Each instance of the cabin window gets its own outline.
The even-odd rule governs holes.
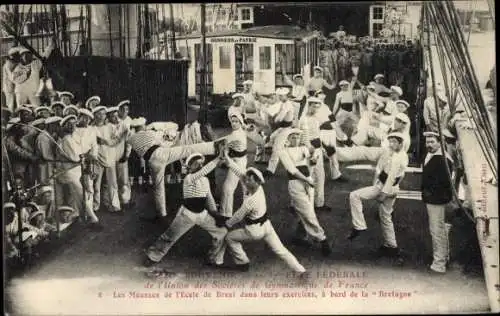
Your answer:
[[[383,28],[384,24],[382,23],[374,23],[372,24],[373,32],[373,37],[378,37],[382,36],[381,32]]]
[[[241,10],[241,20],[246,21],[252,20],[251,19],[251,13],[250,9],[246,8]]]
[[[286,76],[291,80],[295,72],[295,46],[292,44],[276,44],[275,63],[275,86],[289,86],[284,76]]]
[[[253,54],[254,56],[253,49],[254,48],[253,44],[235,44],[235,54],[236,86],[237,90],[241,89],[244,81],[249,80],[254,80],[253,75],[253,65],[254,61]]]
[[[219,68],[222,69],[230,69],[231,67],[231,55],[232,47],[228,46],[220,46],[219,49]]]
[[[271,69],[271,47],[269,46],[262,46],[264,47],[259,47],[259,66],[261,70],[266,70]]]

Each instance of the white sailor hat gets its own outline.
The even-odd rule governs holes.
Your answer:
[[[392,86],[391,85],[390,90],[398,94],[398,96],[402,96],[403,94],[403,92],[401,88],[397,86]]]
[[[77,107],[73,105],[68,105],[70,106],[66,106],[63,111],[63,115],[67,115],[68,111],[72,109],[76,111],[77,112],[78,112],[78,108]]]
[[[49,124],[56,123],[60,122],[62,119],[61,117],[57,116],[52,116],[50,117],[45,120],[45,124]]]
[[[16,111],[16,113],[19,113],[24,111],[25,112],[33,113],[32,109],[26,106],[23,106],[19,107]]]
[[[31,126],[35,126],[43,124],[45,124],[45,120],[44,118],[41,118],[37,119],[31,122],[30,123]]]
[[[50,186],[43,186],[39,188],[37,192],[37,196],[39,196],[45,193],[49,192],[53,192],[53,188]]]
[[[449,129],[444,129],[443,132],[442,131],[444,137],[452,139],[456,139],[456,138],[451,132]]]
[[[10,56],[15,54],[19,52],[19,47],[17,46],[13,47],[11,47],[8,51],[8,55]]]
[[[397,105],[397,104],[401,104],[405,105],[406,108],[409,108],[410,106],[410,105],[407,101],[403,100],[398,100],[394,103]]]
[[[98,96],[93,96],[89,98],[88,98],[85,103],[85,106],[88,106],[90,102],[95,100],[96,102],[97,100],[99,104],[101,102],[101,98]]]
[[[135,127],[144,126],[146,123],[147,122],[146,118],[142,117],[137,118],[133,119],[131,123],[131,127]]]
[[[276,94],[279,95],[288,95],[289,91],[289,89],[284,87],[283,88],[279,88],[276,90]]]
[[[109,107],[106,109],[106,113],[108,114],[111,113],[116,112],[120,109],[119,108],[115,106],[116,107]]]
[[[294,80],[298,78],[303,78],[303,75],[301,74],[297,74],[293,75],[292,79]]]
[[[240,122],[243,126],[244,123],[244,119],[241,113],[240,113],[236,111],[235,111],[229,115],[229,119],[233,118],[231,117],[236,117]]]
[[[290,135],[299,134],[299,135],[302,134],[302,130],[297,128],[293,128],[289,129],[286,133],[286,135],[287,139]]]
[[[445,91],[440,91],[436,92],[436,94],[437,98],[443,102],[447,103],[448,101],[445,93],[443,92]]]
[[[185,165],[188,166],[190,165],[191,161],[195,160],[200,159],[202,160],[202,164],[204,162],[205,158],[202,154],[198,153],[193,153],[195,154],[191,154],[186,160]]]
[[[248,167],[246,171],[247,174],[250,173],[256,176],[259,180],[261,184],[265,183],[264,177],[263,176],[261,172],[257,168],[253,167]]]
[[[82,108],[78,109],[79,116],[80,115],[85,115],[91,118],[92,119],[94,119],[94,117],[93,113],[89,110],[85,108]]]
[[[34,212],[33,212],[30,214],[28,219],[30,222],[35,218],[40,215],[45,216],[45,213],[43,211],[39,210]]]
[[[74,115],[68,115],[61,119],[60,124],[60,126],[62,126],[68,121],[72,119],[77,120],[77,117]]]
[[[63,108],[67,107],[66,106],[65,104],[59,101],[57,101],[52,103],[51,104],[51,108],[54,108],[56,106],[61,106]]]
[[[3,206],[3,210],[11,209],[15,209],[16,208],[16,204],[12,202],[6,202],[8,203],[4,203]]]
[[[30,50],[25,47],[19,47],[19,54],[27,53],[31,52]]]
[[[349,82],[345,80],[343,80],[339,82],[339,86],[349,85]]]
[[[18,117],[14,117],[12,118],[11,118],[8,122],[6,126],[6,130],[8,130],[14,126],[15,124],[20,122],[20,118]]]
[[[124,100],[120,102],[117,104],[118,109],[119,108],[122,106],[126,105],[130,105],[131,101],[130,103],[130,100]]]
[[[241,93],[235,93],[232,95],[232,99],[235,99],[239,97],[243,98],[245,96]]]
[[[320,98],[316,97],[310,97],[307,99],[307,103],[310,104],[314,104],[315,107],[320,107],[323,102]]]
[[[247,80],[243,82],[243,85],[252,85],[253,83],[253,81],[251,80]]]
[[[384,78],[386,77],[382,74],[376,74],[374,77],[375,80],[380,78]]]
[[[315,66],[313,69],[313,70],[317,70],[321,72],[323,72],[323,68],[319,66]]]
[[[58,92],[59,97],[65,96],[69,96],[72,100],[74,97],[74,96],[71,92],[67,91],[62,91],[64,92]]]
[[[410,124],[411,122],[409,116],[404,113],[399,113],[395,116],[395,120],[396,119],[407,124]]]
[[[37,212],[41,210],[40,209],[38,205],[36,203],[32,202],[29,202],[25,205],[31,207],[33,210],[33,212]]]
[[[37,107],[34,111],[36,115],[37,114],[41,111],[44,111],[45,110],[50,112],[52,110],[49,107],[45,106],[41,106]]]
[[[107,111],[107,108],[104,106],[100,105],[96,107],[92,110],[93,115],[94,114],[95,114],[100,111],[105,110],[103,111]]]
[[[431,131],[427,131],[423,133],[423,136],[426,137],[435,137],[439,139],[440,138],[440,134],[436,132]]]
[[[392,138],[397,138],[401,141],[400,142],[404,141],[405,137],[402,133],[398,132],[392,132],[394,133],[389,133],[387,137],[387,139]]]
[[[58,207],[57,211],[60,212],[64,211],[75,212],[73,208],[69,206],[62,206]]]

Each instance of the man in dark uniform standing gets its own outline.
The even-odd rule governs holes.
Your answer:
[[[433,254],[433,261],[429,268],[431,272],[442,273],[446,273],[446,265],[449,259],[449,237],[446,229],[445,218],[445,207],[453,198],[452,183],[448,173],[451,175],[453,162],[451,157],[446,152],[442,152],[440,141],[440,134],[433,132],[425,132],[424,134],[427,152],[422,170],[422,180],[421,184],[422,192],[422,201],[426,204],[429,221],[429,227],[432,240]]]

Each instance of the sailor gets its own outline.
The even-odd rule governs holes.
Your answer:
[[[7,108],[14,112],[15,109],[15,83],[13,80],[13,76],[12,72],[20,61],[19,47],[13,47],[9,49],[7,59],[2,67],[2,91],[5,96],[6,104]],[[20,104],[16,105],[20,107]]]
[[[438,123],[438,117],[436,109],[436,104],[432,95],[424,101],[424,106],[423,115],[425,124],[428,131],[439,132]],[[450,109],[446,95],[443,90],[436,93],[437,99],[437,106],[439,113],[440,125],[442,131],[447,127],[448,122],[451,118],[451,114]]]
[[[121,215],[121,208],[118,193],[118,187],[116,177],[116,147],[123,139],[127,131],[123,128],[120,132],[122,134],[113,134],[114,127],[109,123],[106,123],[106,116],[108,109],[103,106],[96,106],[93,111],[95,129],[96,129],[98,148],[98,157],[99,163],[95,165],[94,194],[94,203],[93,207],[94,211],[100,210],[102,196],[101,195],[101,189],[102,177],[105,173],[106,177],[107,187],[106,191],[109,204],[107,207],[110,212],[114,212]],[[116,113],[117,109],[115,108],[111,110]]]
[[[442,152],[440,141],[440,135],[435,132],[424,132],[427,152],[422,169],[422,180],[421,184],[422,194],[422,200],[426,205],[428,215],[430,232],[432,240],[433,256],[433,261],[430,267],[430,271],[438,273],[445,273],[449,250],[449,244],[445,221],[445,206],[453,200],[452,182],[447,173],[452,174],[453,166],[452,158],[446,153]]]
[[[51,110],[49,107],[43,106],[38,106],[34,111],[35,117],[38,118],[42,118],[46,119],[50,117],[51,115]]]
[[[216,226],[217,210],[207,175],[214,170],[221,161],[220,156],[217,157],[204,166],[204,155],[197,153],[193,153],[186,160],[186,165],[188,169],[188,173],[183,181],[183,201],[176,216],[166,231],[145,251],[146,255],[146,260],[145,265],[150,266],[159,262],[182,236],[195,226],[199,226],[211,235],[212,246],[208,253],[207,264],[212,265],[222,265],[224,254],[224,238],[227,233],[227,228]]]
[[[253,81],[251,80],[247,80],[243,82],[243,93],[242,91],[243,99],[243,104],[242,104],[245,110],[250,109],[255,109],[255,92],[253,88]]]
[[[315,115],[321,104],[319,99],[312,97],[308,99],[307,111],[299,123],[299,128],[303,131],[302,136],[302,143],[306,144],[311,151],[319,150],[319,158],[314,166],[313,173],[313,178],[315,182],[314,190],[315,194],[314,201],[315,210],[317,211],[321,210],[326,211],[331,210],[325,204],[324,193],[325,175],[323,159],[322,144],[320,136],[320,124]]]
[[[291,102],[294,105],[295,121],[297,124],[300,117],[304,110],[304,108],[308,94],[306,87],[305,88],[304,83],[303,74],[297,74],[293,75],[292,80],[286,75],[283,68],[283,75],[285,83],[292,86],[291,96],[292,96]]]
[[[388,135],[390,147],[380,158],[377,164],[373,185],[356,190],[350,193],[349,197],[353,228],[347,239],[351,240],[355,239],[359,234],[367,229],[363,211],[362,200],[367,200],[376,199],[379,203],[379,215],[383,238],[383,244],[380,250],[380,254],[388,256],[399,256],[399,249],[397,244],[392,216],[394,204],[398,193],[400,183],[404,175],[409,162],[407,153],[402,150],[405,136],[400,133],[392,133]]]
[[[28,124],[32,121],[34,120],[34,116],[33,112],[31,108],[25,105],[21,105],[16,111],[16,115],[20,118],[20,123],[24,124]]]
[[[89,109],[89,110],[93,111],[93,109],[99,105],[100,105],[101,99],[99,96],[93,96],[89,98],[88,98],[85,103],[85,108]]]
[[[129,115],[130,107],[130,100],[124,100],[120,102],[119,102],[117,106],[119,110],[118,113],[118,117],[125,125],[129,130],[132,119]]]
[[[315,94],[318,91],[322,91],[324,87],[330,90],[334,89],[335,85],[335,83],[329,84],[323,77],[323,70],[320,66],[315,66],[314,69],[314,75],[309,81],[306,86],[307,91],[308,91],[311,96]]]
[[[53,181],[49,180],[50,177],[54,175],[54,163],[56,159],[56,144],[60,128],[59,124],[62,119],[63,118],[56,116],[45,119],[46,129],[39,134],[36,139],[36,153],[42,159],[39,163],[38,172],[38,178],[41,184],[52,185]]]
[[[58,93],[60,100],[65,106],[69,106],[72,105],[72,101],[74,100],[74,96],[71,92],[65,91]]]
[[[379,73],[374,76],[374,80],[373,85],[375,88],[375,92],[376,94],[385,93],[390,94],[391,92],[391,90],[384,85],[384,80],[385,76],[382,74]]]
[[[72,105],[68,105],[70,106],[66,106],[63,111],[63,116],[65,116],[72,115],[77,116],[79,115],[77,106]]]
[[[391,86],[390,88],[390,92],[389,99],[384,100],[386,105],[378,109],[375,109],[375,112],[384,113],[382,114],[387,115],[389,116],[394,115],[397,110],[396,107],[396,102],[399,101],[403,93],[402,89],[398,86]]]
[[[83,153],[79,138],[75,133],[77,117],[72,115],[63,118],[60,122],[62,129],[62,136],[59,142],[60,145],[58,159],[65,162],[58,162],[58,168],[56,172],[67,171],[57,177],[58,188],[56,191],[64,194],[56,194],[57,206],[67,205],[71,206],[74,210],[78,210],[78,213],[82,219],[85,211],[89,219],[89,225],[92,229],[99,230],[103,229],[95,213],[87,208],[83,209],[83,189],[81,179],[82,175],[82,171],[80,159]]]
[[[83,108],[79,108],[78,124],[75,133],[79,140],[82,151],[86,156],[84,163],[84,170],[82,170],[83,184],[85,205],[87,213],[94,212],[93,204],[94,192],[94,180],[98,155],[97,132],[95,126],[90,125],[90,122],[94,120],[94,116],[90,110]]]
[[[242,271],[248,271],[250,261],[242,247],[242,242],[264,240],[274,253],[287,263],[290,268],[304,276],[306,271],[296,258],[282,243],[274,229],[272,224],[268,217],[267,212],[266,197],[262,185],[265,181],[263,176],[260,171],[255,168],[251,167],[245,170],[240,168],[229,156],[227,151],[225,151],[225,162],[232,171],[240,176],[246,192],[242,205],[231,218],[218,224],[223,224],[229,229],[244,220],[245,226],[231,231],[227,234],[225,239],[228,250],[236,264],[236,269]]]
[[[229,119],[234,113],[238,113],[245,117],[244,94],[240,93],[236,93],[232,94],[233,104],[229,107],[227,113]]]
[[[138,186],[142,186],[143,185],[146,173],[146,165],[144,159],[140,158],[135,151],[131,151],[129,159],[129,163],[131,179],[130,178],[129,182],[133,186],[136,182]],[[145,130],[145,126],[147,121],[144,117],[140,117],[135,119],[132,119],[131,124],[130,136],[136,132],[143,130]]]
[[[273,176],[279,163],[279,153],[284,147],[287,139],[286,132],[291,128],[294,117],[294,110],[292,105],[289,101],[287,96],[289,92],[288,88],[278,88],[276,92],[279,99],[278,103],[275,104],[268,108],[269,114],[273,117],[270,125],[275,128],[274,132],[269,136],[270,141],[269,142],[272,146],[272,153],[268,163],[268,166],[264,173],[265,177]]]
[[[40,83],[40,75],[43,65],[41,60],[33,56],[30,50],[24,47],[20,47],[19,50],[20,58],[20,62],[17,64],[12,72],[12,80],[15,84],[16,103],[18,106],[27,102],[29,102],[32,106],[36,107],[40,105],[40,99],[37,95]],[[42,54],[42,57],[48,57],[54,46],[53,46],[52,42]]]
[[[19,176],[25,179],[29,179],[29,165],[36,162],[38,159],[33,149],[34,148],[27,148],[21,144],[21,140],[24,136],[26,134],[24,126],[17,124],[20,123],[19,118],[12,118],[9,122],[6,127],[6,133],[5,144],[10,162],[11,162],[13,171],[15,175]]]
[[[157,210],[160,215],[159,217],[164,221],[167,214],[165,191],[165,167],[173,162],[187,157],[196,152],[205,155],[213,155],[216,151],[216,147],[221,142],[208,142],[191,145],[171,147],[173,142],[163,140],[163,132],[158,132],[151,130],[143,130],[135,133],[128,138],[128,142],[136,153],[145,160],[152,173],[153,180],[155,201]]]
[[[321,244],[322,253],[326,256],[330,254],[331,250],[323,228],[320,225],[315,212],[314,205],[314,192],[315,182],[311,175],[311,165],[315,165],[318,160],[322,159],[321,152],[316,150],[311,154],[310,149],[303,145],[300,145],[300,136],[302,131],[298,129],[292,129],[288,131],[287,136],[289,146],[280,152],[280,159],[288,173],[288,189],[291,200],[291,204],[299,218],[299,229],[297,229],[297,235],[295,239],[299,243],[306,241],[308,237]],[[305,229],[305,234],[301,231],[301,227]]]
[[[229,148],[229,155],[240,168],[245,169],[247,165],[247,138],[246,133],[243,127],[244,123],[243,117],[239,113],[235,112],[230,118],[232,131],[229,135],[225,137],[227,142],[236,144]],[[222,188],[222,193],[220,207],[220,213],[222,216],[231,217],[233,214],[233,210],[234,194],[239,182],[239,177],[229,169]]]
[[[54,114],[54,116],[64,117],[64,114],[63,114],[65,106],[62,102],[58,101],[51,103],[51,109]]]

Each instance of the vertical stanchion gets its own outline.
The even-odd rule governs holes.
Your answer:
[[[201,33],[202,37],[201,50],[202,55],[200,83],[200,109],[204,110],[205,118],[205,122],[208,117],[208,106],[206,98],[206,80],[207,74],[206,70],[207,58],[206,53],[207,55],[206,48],[206,25],[205,27],[206,19],[206,12],[205,3],[201,3]]]

